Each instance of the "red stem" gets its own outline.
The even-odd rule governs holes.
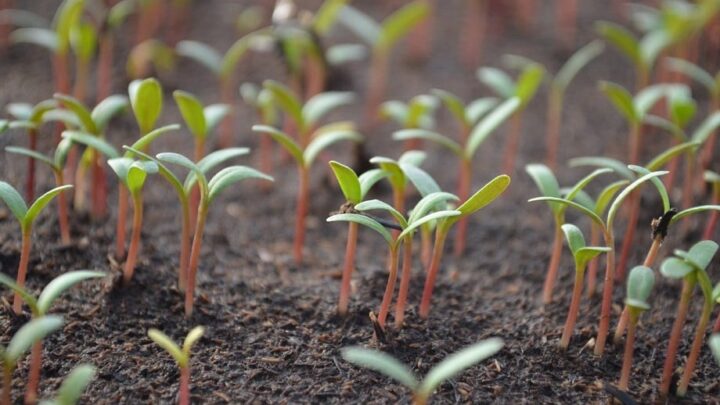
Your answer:
[[[472,161],[469,159],[463,159],[460,163],[460,175],[458,181],[458,188],[457,195],[461,204],[469,198],[472,179]],[[465,248],[468,223],[468,217],[466,216],[458,221],[454,249],[454,253],[457,258],[464,253]]]
[[[694,371],[701,350],[703,345],[706,331],[712,313],[713,305],[711,299],[710,301],[706,300],[701,318],[697,326],[694,339],[684,370],[682,377],[678,385],[677,395],[681,397],[685,396],[689,383]]]
[[[189,199],[190,211],[190,232],[193,232],[192,224],[194,224],[197,220],[196,216],[198,212],[199,203],[200,197],[200,190],[199,186],[196,182],[190,193]],[[200,161],[203,157],[205,153],[205,145],[203,140],[196,139],[195,144],[194,154],[194,158],[196,163]]]
[[[601,309],[601,313],[594,352],[598,356],[603,356],[606,341],[609,330],[609,325],[611,313],[612,301],[612,294],[615,276],[615,249],[614,236],[611,231],[606,231],[604,237],[606,246],[612,249],[606,253],[606,267],[604,279],[603,294]]]
[[[125,263],[123,278],[123,282],[126,286],[132,278],[136,265],[140,242],[143,216],[143,203],[140,191],[137,194],[132,196],[134,213],[133,220],[133,225],[131,238],[126,262]]]
[[[69,245],[71,241],[68,214],[67,200],[64,192],[62,192],[57,196],[58,212],[58,218],[62,244],[64,245]],[[62,169],[55,172],[56,187],[64,185],[64,180],[62,170]]]
[[[420,314],[421,318],[426,319],[429,314],[431,299],[437,274],[443,254],[444,245],[447,233],[439,229],[436,232],[435,242],[433,248],[433,253],[429,269],[428,270],[420,307]]]
[[[21,253],[16,283],[22,289],[25,285],[25,281],[28,269],[29,260],[31,245],[31,228],[22,230],[22,240]],[[22,312],[22,306],[23,302],[21,296],[16,292],[13,299],[13,311],[19,316]]]
[[[546,149],[547,153],[546,158],[546,163],[551,169],[555,170],[557,165],[557,151],[560,139],[560,132],[562,108],[562,91],[554,88],[550,90],[548,103],[546,131]]]
[[[338,306],[338,312],[341,316],[347,314],[348,305],[349,303],[352,274],[354,270],[355,257],[358,228],[358,224],[354,222],[350,222],[348,225],[348,237],[347,241],[345,259],[342,276],[339,301]]]
[[[552,302],[554,286],[556,281],[560,261],[562,252],[563,242],[563,234],[561,226],[563,221],[561,218],[556,218],[555,223],[555,231],[552,250],[551,257],[546,274],[543,291],[543,303],[548,304]]]
[[[2,398],[1,405],[11,405],[12,376],[12,371],[9,367],[5,366],[3,369],[3,383]]]
[[[630,321],[628,328],[627,340],[626,340],[623,359],[623,364],[619,384],[619,388],[624,391],[628,391],[630,372],[632,367],[635,336],[638,315],[631,312]]]
[[[409,288],[412,269],[412,237],[406,237],[404,243],[402,275],[398,300],[396,305],[395,326],[398,329],[402,327],[404,319],[404,314],[407,298]]]
[[[564,351],[568,348],[574,329],[580,305],[584,280],[584,273],[585,269],[580,268],[576,268],[575,280],[571,302],[564,329],[560,344],[560,346]]]
[[[194,292],[196,284],[196,276],[198,268],[204,230],[207,213],[207,208],[202,200],[197,218],[197,222],[195,227],[189,265],[187,273],[187,287],[185,291],[185,315],[187,319],[192,315],[194,299]]]
[[[89,72],[89,62],[85,61],[77,60],[75,64],[76,70],[75,81],[73,91],[73,95],[78,101],[84,102],[86,94],[86,82],[88,78]]]
[[[430,264],[432,253],[432,230],[428,227],[423,226],[420,230],[421,234],[421,261],[426,271]]]
[[[28,170],[26,188],[26,201],[34,201],[35,177],[36,167],[36,163],[34,158],[28,156]],[[37,151],[37,130],[33,128],[28,129],[29,145],[29,149],[33,151]]]
[[[398,249],[395,247],[390,247],[390,255],[391,259],[389,262],[388,273],[388,279],[382,301],[378,317],[378,322],[381,327],[384,328],[391,303],[397,277],[398,257]]]
[[[190,405],[190,365],[180,368],[180,375],[179,398],[178,405]]]
[[[223,119],[220,124],[219,145],[221,149],[233,146],[234,142],[233,132],[234,130],[234,110],[235,104],[233,79],[229,78],[221,78],[219,84],[222,103],[226,104],[230,107],[230,111]]]
[[[462,35],[460,39],[460,49],[461,51],[460,58],[465,67],[475,69],[480,62],[485,36],[485,31],[487,24],[486,0],[466,0],[466,11],[463,18],[462,25]]]
[[[180,262],[178,272],[178,286],[180,291],[184,292],[187,286],[188,270],[190,251],[191,220],[189,203],[186,200],[182,205],[182,220],[181,243]]]
[[[296,264],[301,264],[303,259],[303,252],[305,233],[305,220],[308,210],[309,188],[309,169],[303,166],[298,166],[299,170],[298,169],[299,180],[297,202],[295,228],[295,236],[293,249],[294,259]]]
[[[42,341],[40,340],[32,345],[31,353],[30,368],[28,374],[28,381],[25,394],[25,404],[35,404],[37,400],[37,394],[40,377],[42,354]]]
[[[634,236],[636,230],[640,212],[640,195],[638,191],[632,193],[630,200],[630,214],[620,253],[619,262],[616,270],[617,272],[617,278],[620,280],[624,280],[625,276],[625,272],[631,248],[632,248]]]
[[[427,59],[431,51],[432,46],[434,17],[435,9],[435,0],[426,0],[425,3],[427,4],[430,11],[423,21],[419,22],[414,30],[412,30],[408,39],[408,54],[410,59],[414,61],[421,61]]]
[[[668,395],[674,369],[678,346],[682,337],[682,332],[686,319],[688,309],[693,290],[695,286],[695,281],[690,282],[684,279],[676,316],[673,324],[665,358],[660,385],[660,393],[664,398]]]
[[[587,294],[588,299],[593,297],[596,291],[597,279],[597,275],[600,259],[598,255],[597,257],[591,259],[588,265],[587,286],[588,293]],[[595,223],[591,223],[591,239],[590,246],[598,246],[600,242],[600,231]]]
[[[127,211],[128,205],[128,190],[122,183],[118,183],[118,212],[116,234],[116,243],[115,256],[118,260],[122,259],[125,255],[126,224]]]
[[[576,24],[578,8],[578,0],[564,0],[555,3],[557,4],[556,9],[558,25],[558,33],[561,40],[566,48],[570,48],[574,47],[576,34]]]
[[[310,57],[306,59],[304,66],[305,66],[304,72],[305,78],[305,99],[307,100],[316,95],[324,91],[326,79],[326,67],[324,66],[322,61],[314,57]]]
[[[98,103],[111,95],[112,87],[112,71],[113,57],[114,41],[112,33],[108,32],[104,33],[99,45],[97,68],[97,91],[96,102]]]
[[[507,137],[505,150],[503,160],[503,173],[511,175],[514,171],[519,145],[522,126],[523,111],[519,110],[512,115]]]
[[[93,152],[92,173],[93,184],[92,189],[92,214],[95,219],[98,219],[106,216],[107,212],[107,184],[105,170],[100,154],[97,152]]]
[[[385,94],[388,69],[388,54],[381,52],[374,52],[372,58],[370,69],[366,98],[365,115],[366,122],[371,126],[377,123],[378,117],[377,110]]]

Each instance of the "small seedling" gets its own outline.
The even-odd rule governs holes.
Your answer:
[[[524,58],[511,55],[507,55],[505,59],[508,64],[520,69],[517,79],[513,80],[509,75],[499,69],[486,67],[478,69],[477,74],[479,81],[492,89],[501,98],[507,100],[515,98],[519,99],[520,104],[514,112],[506,138],[506,144],[503,156],[503,173],[513,174],[520,141],[522,127],[523,113],[529,103],[534,97],[542,82],[546,72],[542,65]]]
[[[173,71],[177,64],[177,56],[174,49],[157,39],[150,39],[134,46],[129,52],[126,65],[126,74],[128,78],[135,80],[143,79],[153,75],[154,72],[157,75],[162,76]]]
[[[184,168],[191,172],[185,182],[184,187],[186,193],[198,184],[200,191],[200,197],[187,273],[187,287],[185,291],[185,317],[190,317],[192,313],[197,272],[199,265],[200,254],[205,225],[211,203],[226,189],[233,184],[246,179],[261,179],[273,182],[273,178],[247,166],[230,166],[221,170],[208,181],[203,169],[186,157],[176,153],[160,153],[155,157],[162,162],[174,164]]]
[[[611,248],[604,247],[586,246],[584,238],[581,231],[574,224],[563,224],[562,228],[573,256],[575,264],[575,278],[572,298],[562,337],[560,342],[560,346],[564,351],[568,348],[570,340],[574,330],[575,323],[579,309],[584,281],[585,270],[588,262],[599,255],[608,252]]]
[[[82,19],[81,18],[72,28],[70,32],[70,46],[75,55],[75,78],[73,92],[73,96],[79,100],[85,100],[91,65],[97,51],[98,39],[98,32],[93,24]]]
[[[627,289],[625,305],[628,310],[630,322],[629,321],[627,339],[625,345],[621,375],[619,382],[619,388],[624,391],[628,391],[630,374],[632,368],[634,345],[636,329],[639,318],[642,313],[650,308],[650,306],[647,301],[652,291],[655,280],[654,272],[650,268],[643,266],[636,266],[630,272],[627,283]]]
[[[709,323],[716,297],[713,296],[713,287],[706,270],[718,248],[718,244],[712,241],[706,240],[696,244],[687,252],[676,250],[675,257],[668,258],[662,263],[661,272],[665,277],[683,280],[683,287],[675,321],[668,346],[661,382],[660,393],[665,397],[669,392],[676,356],[690,302],[695,285],[699,283],[704,299],[703,310],[697,326],[695,336],[677,391],[678,396],[684,396],[686,392],[700,352],[707,327]]]
[[[349,167],[335,161],[330,161],[329,164],[339,184],[346,201],[343,206],[343,210],[350,210],[363,201],[367,193],[377,181],[381,180],[386,175],[381,169],[372,169],[359,176]],[[343,268],[339,300],[338,305],[338,313],[341,315],[346,315],[350,296],[350,284],[355,264],[355,256],[357,239],[358,225],[356,222],[349,222],[348,227],[348,238],[346,247],[345,260]]]
[[[11,405],[12,374],[17,366],[17,364],[24,355],[36,342],[40,341],[49,334],[61,328],[63,324],[62,316],[49,315],[30,320],[17,331],[10,341],[7,347],[0,346],[0,357],[3,367],[3,388],[2,397],[0,400],[0,405]]]
[[[180,90],[176,90],[173,95],[186,125],[195,139],[194,160],[198,163],[205,155],[207,138],[213,130],[231,111],[231,106],[224,104],[215,104],[204,106],[194,95]]]
[[[498,338],[489,338],[462,349],[450,355],[430,369],[423,380],[419,381],[409,368],[390,355],[377,351],[360,347],[350,347],[342,349],[341,353],[345,360],[358,366],[379,372],[410,389],[413,393],[413,403],[417,405],[426,405],[429,398],[442,383],[454,377],[466,369],[498,353],[504,345],[503,341]]]
[[[63,381],[54,399],[40,401],[39,405],[76,405],[80,400],[83,393],[95,377],[97,369],[92,365],[87,364],[80,364],[72,369]]]
[[[65,291],[71,288],[82,281],[93,278],[99,278],[105,276],[105,273],[89,271],[72,271],[63,274],[52,280],[43,290],[37,298],[32,295],[29,291],[15,283],[8,277],[0,273],[0,283],[11,289],[17,294],[19,294],[30,308],[33,320],[46,316],[55,300]],[[37,398],[37,392],[40,376],[42,357],[42,341],[37,341],[32,345],[31,353],[30,368],[28,374],[28,382],[26,388],[25,403],[35,403]]]
[[[393,120],[404,129],[432,129],[434,126],[434,120],[433,115],[437,107],[437,99],[433,97],[425,95],[420,95],[413,98],[406,103],[398,100],[392,100],[384,102],[380,107],[380,113],[382,117]],[[419,138],[405,140],[405,150],[421,149]]]
[[[182,347],[178,346],[174,341],[161,331],[156,329],[150,329],[147,334],[156,344],[168,352],[176,362],[180,370],[179,405],[190,405],[190,371],[191,351],[194,344],[203,336],[205,329],[201,326],[197,326],[190,331],[185,338]]]
[[[32,239],[32,230],[34,222],[45,207],[59,194],[71,188],[73,185],[65,185],[54,188],[36,199],[29,208],[18,192],[8,183],[0,181],[0,199],[3,200],[19,223],[22,237],[21,254],[17,274],[17,283],[20,287],[24,287],[26,277],[28,269]],[[17,292],[13,299],[13,309],[16,314],[20,314],[22,310],[22,298]]]
[[[278,112],[273,101],[270,91],[266,89],[260,89],[256,86],[250,83],[244,83],[240,88],[240,93],[244,102],[254,108],[258,119],[261,125],[276,126],[278,122]],[[265,173],[272,174],[273,170],[273,140],[269,137],[262,137],[260,141],[258,155],[258,166],[261,171]]]

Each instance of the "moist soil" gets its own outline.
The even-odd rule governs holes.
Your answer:
[[[538,192],[521,167],[544,158],[544,89],[526,111],[520,157],[511,187],[501,199],[472,218],[465,256],[456,259],[448,249],[435,291],[430,319],[421,321],[416,312],[424,279],[422,266],[416,258],[405,326],[399,330],[390,329],[384,341],[376,340],[368,314],[377,311],[387,279],[383,241],[367,230],[360,233],[350,313],[343,319],[335,311],[347,227],[325,223],[324,218],[344,202],[325,165],[315,167],[304,264],[296,267],[290,256],[297,176],[292,163],[280,153],[276,155],[273,188],[265,192],[251,182],[235,187],[213,205],[205,235],[195,311],[191,319],[184,319],[182,298],[175,287],[180,219],[174,192],[161,181],[153,179],[147,191],[142,248],[134,280],[125,288],[115,287],[120,266],[112,258],[116,203],[115,186],[111,186],[110,213],[106,221],[93,221],[85,214],[73,215],[73,245],[60,246],[54,207],[41,217],[36,227],[28,285],[35,292],[60,273],[78,269],[102,270],[112,274],[103,281],[88,281],[59,298],[52,312],[65,315],[65,328],[45,339],[41,396],[49,398],[72,367],[86,361],[98,366],[98,375],[83,397],[85,403],[104,404],[172,403],[176,401],[179,372],[168,355],[150,341],[146,331],[154,326],[179,341],[192,326],[204,325],[207,332],[194,351],[192,367],[192,400],[197,403],[409,403],[409,390],[376,373],[354,367],[341,359],[340,349],[355,344],[381,349],[406,362],[419,376],[452,352],[486,337],[501,336],[507,344],[499,354],[440,386],[432,400],[437,403],[605,403],[612,397],[607,386],[618,382],[623,347],[610,345],[600,360],[591,353],[600,307],[599,296],[583,302],[575,335],[566,354],[557,349],[570,298],[573,276],[571,259],[565,250],[553,303],[544,307],[539,300],[552,238],[552,219],[546,206],[525,203]],[[560,158],[601,154],[622,159],[626,152],[625,125],[595,88],[599,78],[631,85],[633,71],[620,56],[610,50],[578,76],[568,92]],[[404,100],[438,86],[455,92],[466,100],[489,94],[468,70],[457,64],[458,23],[463,10],[455,6],[437,10],[433,57],[422,65],[407,64],[401,47],[393,64],[387,97]],[[659,278],[650,310],[641,317],[628,402],[655,403],[665,349],[680,289],[679,284]],[[483,57],[486,65],[498,66],[501,54],[514,53],[536,59],[555,71],[569,54],[555,45],[551,7],[542,7],[533,32],[523,32],[500,18],[493,26]],[[47,54],[29,46],[16,46],[0,59],[0,106],[12,101],[39,101],[53,94]],[[233,19],[249,2],[195,1],[188,38],[204,40],[223,50],[234,40]],[[166,90],[164,123],[181,122],[170,93],[178,87],[192,92],[207,102],[217,100],[214,80],[196,64],[182,59],[174,72],[159,75]],[[686,399],[671,398],[670,403],[719,403],[720,373],[705,346]],[[8,209],[0,210],[0,270],[14,278],[19,257],[19,231]],[[497,175],[503,143],[502,129],[481,148],[475,162],[475,188]],[[241,63],[241,80],[258,83],[269,77],[283,78],[283,68],[274,55],[256,55]],[[430,147],[425,167],[445,189],[454,190],[456,165],[446,151]],[[389,139],[395,125],[386,123],[366,134],[369,155],[398,156],[402,147]],[[578,44],[593,39],[592,20],[617,18],[600,2],[583,2]],[[699,241],[703,218],[670,232],[661,255]],[[333,88],[364,92],[366,64],[353,64],[336,73]],[[248,129],[256,120],[249,108],[240,105],[236,123],[238,144],[255,147],[258,139]],[[115,121],[108,136],[115,145],[127,144],[138,135],[130,114]],[[4,180],[23,185],[25,161],[6,154],[0,161]],[[685,329],[676,376],[681,373],[701,306],[698,292]],[[15,318],[7,305],[0,309],[0,334],[6,343],[27,317]],[[188,133],[163,138],[153,150],[191,153]],[[631,263],[640,263],[650,242],[649,229],[639,231]],[[641,224],[659,213],[660,203],[646,191]],[[396,7],[392,2],[363,2],[362,7],[378,18]],[[24,360],[14,376],[13,397],[20,401],[28,364]],[[661,135],[648,135],[647,158],[670,143]],[[20,4],[49,17],[55,4],[48,0]],[[362,102],[331,117],[361,120]],[[620,284],[615,289],[612,326],[618,318],[624,293]],[[444,111],[438,118],[439,131],[456,133],[450,118]],[[558,174],[563,185],[578,179],[584,172],[564,169]],[[122,94],[127,85],[119,62],[114,89]],[[331,158],[352,162],[349,149],[335,148]],[[48,172],[38,169],[40,190],[53,185]],[[2,146],[24,142],[18,132],[0,139]],[[338,27],[337,42],[353,41],[353,36]],[[588,222],[572,213],[568,219],[588,229]],[[380,186],[374,197],[389,199],[389,190]],[[715,279],[720,268],[717,259],[708,272]],[[122,41],[118,61],[127,55],[127,41]],[[251,154],[241,164],[257,164]]]

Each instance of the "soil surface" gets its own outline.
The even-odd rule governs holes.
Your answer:
[[[174,192],[158,177],[147,190],[142,250],[135,277],[128,288],[112,288],[113,275],[102,282],[86,282],[60,298],[52,311],[65,316],[65,329],[45,340],[41,395],[50,397],[68,371],[80,361],[97,365],[99,374],[83,398],[87,404],[174,403],[180,374],[170,358],[145,335],[150,327],[159,328],[178,341],[196,324],[208,328],[192,359],[192,399],[196,403],[409,403],[409,391],[377,373],[354,367],[340,358],[340,349],[353,344],[379,348],[400,358],[420,376],[451,352],[490,336],[501,336],[507,345],[499,354],[438,387],[432,403],[605,403],[610,397],[604,386],[618,382],[623,348],[609,345],[605,356],[598,360],[587,345],[594,337],[600,308],[599,297],[583,302],[576,333],[566,354],[557,349],[570,297],[574,272],[566,249],[553,303],[543,307],[539,301],[552,238],[552,219],[546,206],[525,203],[538,192],[521,167],[544,158],[545,88],[525,113],[521,151],[511,186],[505,196],[472,218],[466,256],[455,259],[448,249],[434,294],[431,318],[422,322],[416,312],[425,276],[416,260],[406,324],[401,330],[390,330],[386,342],[377,342],[367,313],[378,309],[386,281],[384,245],[377,235],[362,230],[349,317],[339,318],[335,312],[347,227],[323,221],[342,204],[342,196],[326,167],[319,163],[315,169],[304,265],[294,266],[290,253],[297,177],[292,164],[277,154],[274,188],[265,194],[253,182],[236,186],[213,205],[205,236],[195,312],[189,321],[183,315],[182,298],[175,287],[180,219]],[[579,75],[567,94],[560,158],[601,154],[622,159],[626,154],[626,126],[595,87],[600,78],[630,85],[633,71],[619,54],[609,51]],[[116,274],[120,267],[108,258],[113,248],[117,196],[113,185],[108,221],[92,222],[86,214],[73,216],[73,245],[60,247],[54,208],[43,215],[36,226],[28,286],[36,292],[61,272],[90,268]],[[426,64],[408,65],[399,50],[393,63],[388,98],[405,100],[436,87],[454,91],[467,101],[491,93],[456,61],[461,7],[437,9],[433,56]],[[630,396],[641,403],[655,402],[665,350],[680,290],[679,284],[659,278],[652,300],[652,309],[642,316],[637,338]],[[556,71],[568,54],[556,47],[552,9],[544,3],[532,32],[517,31],[511,23],[498,20],[485,48],[483,64],[500,67],[499,55],[509,53],[525,55]],[[15,46],[0,59],[0,106],[12,101],[37,102],[53,94],[47,53],[30,46]],[[224,50],[235,39],[234,17],[251,2],[196,1],[189,36]],[[178,87],[192,92],[206,102],[217,101],[216,85],[210,74],[189,60],[181,60],[174,72],[160,75],[166,93],[163,123],[181,122],[170,93]],[[671,403],[719,403],[720,371],[704,346],[687,398]],[[19,259],[19,229],[8,210],[0,210],[0,271],[14,277]],[[504,141],[502,129],[482,146],[475,162],[475,188],[497,175]],[[258,55],[241,62],[241,80],[259,83],[268,77],[283,78],[283,68],[273,55]],[[455,190],[456,164],[445,151],[433,147],[424,166],[446,190]],[[583,2],[578,43],[591,41],[593,20],[617,19],[603,2]],[[396,125],[387,123],[367,135],[370,155],[398,156],[402,147],[389,138]],[[672,231],[660,255],[698,242],[705,218],[689,221],[688,232]],[[257,137],[248,130],[256,120],[250,108],[239,105],[236,124],[238,145],[257,146]],[[344,68],[339,86],[363,93],[367,64],[357,63]],[[108,135],[113,144],[120,145],[138,137],[130,114],[115,121]],[[0,161],[3,178],[17,186],[23,185],[25,161],[7,154]],[[190,153],[190,134],[183,132],[163,138],[153,150]],[[699,292],[685,328],[676,375],[680,374],[700,309]],[[0,309],[0,339],[4,344],[22,323],[7,307]],[[640,263],[650,242],[649,231],[639,230],[632,263]],[[358,2],[375,17],[386,16],[396,2]],[[661,207],[647,188],[642,223],[647,224]],[[43,0],[18,4],[49,17],[56,2]],[[28,364],[23,361],[15,375],[13,397],[20,400]],[[660,135],[648,137],[647,157],[668,146],[670,141]],[[341,110],[333,118],[361,119],[362,102]],[[450,115],[443,111],[437,120],[440,132],[456,134]],[[569,184],[587,173],[585,169],[561,170],[560,182]],[[123,63],[116,64],[115,92],[124,93]],[[0,139],[1,146],[24,143],[23,134],[12,133]],[[38,189],[47,190],[52,184],[49,172],[40,167]],[[612,326],[619,316],[624,291],[617,285]],[[331,158],[351,162],[350,149],[334,148]],[[350,33],[338,26],[333,41],[356,41]],[[567,216],[588,234],[588,222],[572,213]],[[719,281],[720,259],[708,268],[712,279]],[[123,61],[130,41],[122,40],[118,61]],[[380,186],[373,196],[388,200],[389,190]],[[43,149],[49,150],[51,128],[47,128]],[[256,165],[252,155],[238,162]],[[705,93],[697,91],[703,112]],[[130,25],[122,38],[132,38]]]

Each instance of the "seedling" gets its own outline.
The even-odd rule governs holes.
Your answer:
[[[185,338],[182,347],[178,346],[174,341],[161,331],[153,328],[148,331],[148,336],[159,346],[169,353],[177,364],[180,370],[179,405],[190,405],[190,369],[191,351],[194,344],[203,336],[205,329],[201,326],[197,326],[190,331]]]
[[[546,71],[543,66],[535,62],[519,57],[509,55],[505,58],[509,65],[514,65],[520,69],[517,79],[513,80],[509,75],[499,69],[486,67],[478,69],[477,74],[479,81],[489,87],[500,97],[506,100],[519,99],[520,103],[513,115],[506,139],[505,151],[503,157],[503,172],[513,174],[522,128],[523,113],[529,103],[533,98],[542,82]]]
[[[718,244],[712,241],[706,240],[696,244],[687,252],[676,250],[675,257],[668,258],[662,263],[661,272],[665,277],[683,280],[683,287],[676,317],[669,342],[661,380],[660,393],[665,397],[669,392],[677,350],[694,288],[698,283],[703,294],[704,300],[702,314],[698,323],[693,343],[677,391],[678,396],[684,396],[686,392],[702,346],[705,333],[710,320],[716,297],[714,296],[712,284],[706,270],[718,248]]]
[[[92,61],[97,51],[98,37],[98,33],[95,27],[87,21],[80,20],[75,23],[70,32],[70,45],[75,55],[75,78],[73,92],[74,97],[79,100],[86,100],[86,90]]]
[[[236,102],[236,72],[238,64],[248,52],[257,46],[259,40],[266,34],[263,29],[248,34],[238,39],[223,55],[209,45],[197,41],[185,40],[178,43],[175,48],[177,54],[191,59],[207,69],[213,74],[218,82],[220,98],[222,103],[228,106],[234,106]],[[232,108],[222,119],[219,142],[221,148],[227,148],[233,144],[233,115]]]
[[[250,83],[245,83],[240,86],[240,94],[244,102],[254,108],[256,113],[257,118],[261,125],[276,126],[278,122],[278,113],[273,101],[270,91],[266,89],[259,89],[254,85]],[[258,166],[262,172],[272,174],[273,170],[273,143],[271,137],[262,137],[260,140],[258,158]]]
[[[422,318],[427,318],[429,314],[431,298],[437,274],[443,254],[444,245],[447,235],[454,224],[460,220],[473,214],[488,205],[501,195],[509,185],[511,180],[509,176],[505,175],[501,175],[496,177],[481,188],[459,206],[456,209],[461,213],[459,216],[449,217],[443,220],[437,222],[434,241],[432,256],[426,278],[419,313]]]
[[[144,136],[153,130],[162,111],[163,103],[163,94],[161,85],[155,78],[149,78],[148,79],[132,81],[129,85],[128,90],[130,103],[139,128],[141,136]]]
[[[76,405],[79,401],[83,393],[87,387],[95,377],[96,373],[96,368],[89,364],[80,364],[72,369],[63,381],[54,399],[40,401],[40,405]]]
[[[61,275],[52,280],[43,290],[37,298],[32,295],[29,291],[15,283],[8,277],[0,273],[0,283],[13,290],[16,294],[20,295],[30,308],[33,319],[38,319],[46,316],[55,300],[65,291],[71,288],[82,281],[92,278],[99,278],[105,276],[105,273],[88,271],[72,271]],[[33,344],[31,352],[30,369],[28,373],[28,382],[26,388],[25,403],[35,403],[37,398],[37,392],[40,376],[42,357],[42,342],[39,340]]]
[[[560,345],[563,350],[567,350],[572,335],[579,310],[580,303],[584,281],[584,274],[588,262],[602,253],[607,253],[611,249],[606,247],[586,246],[584,238],[581,231],[574,224],[563,224],[562,229],[574,258],[575,266],[575,278],[572,298]]]
[[[591,219],[599,227],[602,233],[605,247],[612,249],[607,254],[605,275],[604,279],[603,296],[597,337],[594,351],[596,355],[601,356],[604,352],[606,342],[609,329],[609,324],[611,312],[612,297],[612,293],[615,277],[615,256],[614,245],[615,247],[614,223],[616,216],[623,201],[636,189],[644,183],[654,178],[667,174],[667,171],[656,171],[644,175],[635,180],[624,188],[615,198],[608,209],[606,219],[604,220],[592,210],[580,204],[564,198],[550,197],[541,197],[530,199],[529,202],[537,202],[541,201],[557,203],[569,206],[579,211]]]
[[[96,87],[97,103],[110,96],[112,91],[112,70],[114,57],[115,39],[117,33],[129,16],[136,11],[137,2],[133,0],[121,0],[109,7],[104,7],[101,11],[101,22],[98,31],[99,44],[98,49],[97,76]],[[101,4],[93,5],[96,6],[103,6]]]
[[[393,120],[404,129],[432,129],[434,125],[433,115],[437,107],[437,99],[433,97],[425,95],[420,95],[413,98],[406,103],[396,100],[385,101],[380,107],[380,113],[384,118]],[[414,138],[405,141],[405,150],[421,149],[420,139]]]
[[[422,0],[416,0],[400,8],[380,23],[376,22],[369,16],[350,6],[344,6],[339,14],[340,21],[344,24],[371,47],[372,53],[368,83],[366,92],[365,119],[373,125],[376,121],[378,107],[383,99],[386,90],[389,65],[391,54],[396,44],[427,17],[430,11],[428,4]]]
[[[183,187],[187,193],[194,188],[196,181],[200,189],[200,198],[192,245],[187,273],[187,287],[185,291],[185,315],[189,318],[192,313],[197,270],[198,270],[203,233],[210,205],[223,191],[233,184],[246,179],[261,179],[273,182],[273,178],[247,166],[230,166],[221,170],[208,181],[203,169],[189,159],[177,153],[160,153],[155,157],[162,162],[174,164],[191,171]]]
[[[129,52],[125,69],[128,78],[135,80],[143,79],[153,75],[153,71],[157,75],[161,76],[174,70],[177,63],[177,56],[175,50],[159,40],[155,39],[150,39],[134,46]]]
[[[459,172],[457,188],[457,194],[462,203],[469,198],[472,185],[472,174],[473,160],[477,150],[491,134],[520,108],[521,102],[518,98],[512,98],[495,106],[496,100],[489,98],[478,99],[464,107],[460,99],[447,92],[439,90],[435,92],[443,101],[447,108],[457,120],[461,128],[460,143],[438,133],[421,129],[402,130],[393,134],[393,139],[404,140],[416,138],[424,139],[442,146],[452,152],[459,159]],[[459,256],[464,252],[467,228],[467,220],[463,219],[459,222],[455,245],[455,254]]]
[[[451,379],[466,369],[494,355],[502,349],[504,342],[498,338],[490,338],[474,344],[452,354],[430,369],[423,380],[419,381],[409,368],[390,355],[374,350],[357,347],[350,347],[342,349],[341,354],[345,360],[358,366],[379,372],[410,389],[413,393],[413,403],[417,405],[425,405],[436,389],[444,382]]]
[[[597,41],[594,41],[577,50],[565,63],[550,81],[550,90],[548,94],[548,99],[546,139],[546,162],[549,167],[553,169],[557,166],[557,152],[560,141],[564,96],[567,89],[571,82],[582,69],[603,52],[604,48],[603,44]]]
[[[632,367],[635,336],[636,329],[639,318],[642,313],[650,308],[650,306],[647,301],[652,291],[655,280],[654,272],[649,267],[641,266],[636,266],[630,272],[627,283],[627,290],[625,302],[625,306],[628,310],[630,321],[628,327],[627,339],[625,345],[621,375],[619,382],[619,388],[624,391],[628,391],[630,375]]]
[[[549,304],[552,300],[554,287],[556,280],[562,252],[563,240],[563,231],[562,227],[565,221],[565,213],[567,209],[567,205],[557,204],[553,202],[548,202],[548,206],[552,210],[555,227],[554,237],[551,254],[546,274],[542,298],[544,304]],[[541,193],[543,197],[561,198],[563,193],[556,178],[552,172],[547,166],[540,164],[531,164],[526,166],[526,171],[532,178]],[[570,201],[575,200],[585,187],[597,176],[610,172],[610,169],[599,169],[586,176],[565,193],[565,198]]]
[[[422,198],[414,208],[412,214],[407,218],[395,208],[384,202],[377,200],[372,200],[361,202],[354,207],[356,211],[382,210],[391,214],[402,232],[394,236],[380,222],[368,216],[357,213],[342,213],[333,215],[327,218],[328,222],[344,221],[358,223],[372,229],[381,234],[387,243],[390,255],[390,259],[388,263],[388,280],[378,316],[378,323],[381,328],[385,328],[385,323],[390,307],[397,277],[400,246],[404,249],[402,279],[396,310],[395,324],[398,328],[402,326],[404,315],[404,310],[411,273],[412,259],[412,238],[415,231],[427,223],[461,215],[460,211],[456,210],[440,209],[447,201],[457,199],[453,194],[441,192],[434,192]]]
[[[384,177],[385,173],[379,169],[372,169],[359,176],[349,167],[335,161],[330,161],[329,164],[335,176],[343,194],[346,200],[342,210],[352,210],[355,206],[363,201],[367,193],[375,183]],[[342,276],[339,300],[338,305],[338,314],[346,315],[350,296],[350,284],[355,264],[355,257],[358,227],[358,223],[354,222],[348,222],[348,237]]]
[[[20,287],[24,287],[26,277],[28,269],[32,239],[32,228],[34,222],[42,211],[52,200],[56,196],[66,190],[72,188],[72,185],[65,185],[57,187],[47,192],[34,201],[29,208],[18,192],[8,183],[0,181],[0,199],[3,200],[19,223],[22,237],[21,254],[17,274],[17,283]],[[17,292],[13,299],[13,309],[16,314],[20,314],[22,310],[22,298]]]
[[[720,205],[720,174],[710,171],[706,171],[704,174],[705,181],[711,183],[712,203],[716,205]],[[708,222],[704,231],[703,239],[712,239],[713,234],[716,226],[720,217],[720,212],[714,211],[711,215],[711,217]]]

